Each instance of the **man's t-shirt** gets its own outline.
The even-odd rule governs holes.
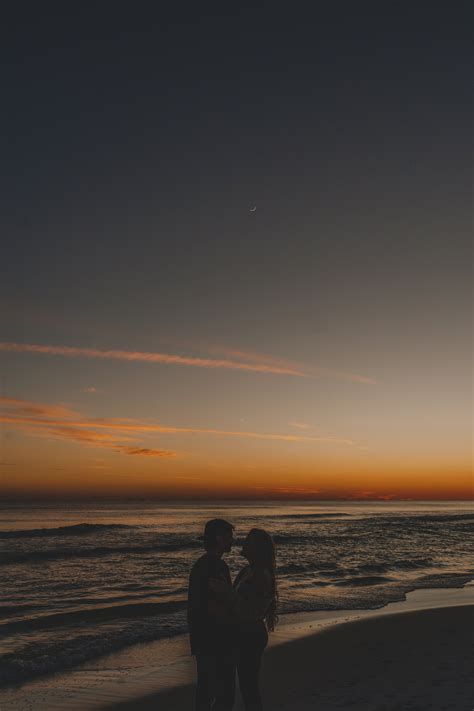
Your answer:
[[[215,554],[207,553],[197,560],[190,573],[188,595],[188,608],[187,612],[192,654],[209,654],[218,653],[231,649],[233,642],[233,628],[230,617],[219,602],[218,597],[209,588],[209,578],[218,578],[227,582],[230,588],[231,584],[230,572],[226,563]]]

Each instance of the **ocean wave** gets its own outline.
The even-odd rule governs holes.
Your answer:
[[[0,605],[0,618],[9,617],[27,612],[29,612],[48,609],[48,603],[44,604],[34,603],[31,604],[27,603],[22,603],[14,605],[8,604],[4,604]]]
[[[332,512],[328,513],[314,513],[292,514],[286,514],[274,516],[269,516],[272,518],[276,518],[279,520],[285,519],[283,520],[318,519],[335,518],[344,517],[348,517],[352,516],[352,514],[340,512]]]
[[[340,587],[356,587],[363,586],[380,585],[388,582],[392,582],[392,578],[381,576],[367,576],[363,577],[356,577],[335,581],[333,584]]]
[[[361,573],[366,574],[374,573],[375,574],[401,570],[417,570],[434,565],[432,557],[424,557],[422,558],[393,560],[377,563],[368,563],[353,567],[345,568],[340,567],[335,563],[328,561],[308,561],[300,563],[291,563],[277,568],[278,574],[287,575],[301,574],[316,571],[321,575],[327,576],[338,575],[356,575]]]
[[[274,543],[281,545],[289,543],[305,543],[310,540],[308,536],[297,534],[292,535],[290,534],[275,534],[272,536]],[[315,536],[311,536],[311,540],[315,540]]]
[[[159,543],[152,545],[110,546],[102,546],[86,548],[63,548],[5,553],[0,556],[0,566],[10,565],[27,562],[39,562],[45,560],[54,560],[78,558],[89,558],[109,556],[129,554],[143,554],[165,552],[175,552],[188,549],[197,548],[203,546],[197,541],[190,540],[185,542],[177,542]]]
[[[23,683],[28,679],[65,670],[129,646],[179,634],[185,632],[186,628],[183,614],[175,614],[173,618],[157,626],[153,620],[136,620],[124,629],[97,628],[93,632],[63,641],[52,640],[47,642],[37,642],[29,644],[21,650],[21,654],[11,653],[0,655],[0,686],[16,683]]]
[[[452,522],[469,520],[474,521],[474,513],[461,513],[457,514],[424,514],[417,517],[417,520],[425,521],[448,522]]]
[[[434,565],[434,560],[430,557],[419,557],[421,558],[408,559],[390,560],[378,563],[367,563],[346,570],[347,573],[380,573],[392,571],[405,570],[417,570]]]
[[[325,535],[321,535],[312,533],[304,534],[274,534],[272,537],[275,543],[279,545],[294,544],[298,544],[331,543],[331,544],[357,540],[365,536],[365,533],[355,534]]]
[[[119,619],[147,617],[161,615],[168,615],[185,609],[187,602],[183,599],[163,602],[152,602],[132,603],[99,607],[92,609],[84,609],[41,616],[0,624],[0,638],[4,638],[19,632],[50,628],[62,628],[66,625],[76,625],[98,623]]]
[[[78,524],[52,528],[30,529],[22,530],[0,531],[0,539],[36,538],[66,536],[74,536],[91,534],[99,532],[104,532],[108,530],[124,530],[137,528],[136,526],[121,524],[97,524],[82,523]]]
[[[278,567],[277,572],[278,574],[289,575],[305,573],[313,571],[318,571],[322,573],[327,573],[333,576],[338,568],[337,564],[329,562],[316,562],[292,563],[284,566]]]
[[[411,515],[413,514],[397,515],[377,514],[370,518],[364,519],[364,524],[373,527],[377,527],[381,525],[398,525],[401,523],[412,525],[427,524],[440,522],[441,523],[452,523],[470,521],[474,521],[474,513],[457,513],[453,514],[423,514]]]
[[[412,559],[390,561],[388,564],[388,568],[392,570],[414,570],[434,565],[434,560],[430,557],[424,557]]]

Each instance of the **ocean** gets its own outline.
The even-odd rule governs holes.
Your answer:
[[[423,588],[461,587],[474,578],[473,548],[474,512],[468,502],[304,502],[151,503],[127,502],[11,504],[0,507],[0,685],[15,683],[42,674],[65,670],[126,646],[186,632],[185,613],[188,574],[193,561],[202,554],[200,537],[206,519],[223,516],[235,525],[236,547],[226,558],[234,576],[245,562],[239,552],[244,535],[255,525],[271,532],[276,542],[280,613],[320,610],[377,608],[404,598],[406,591]]]

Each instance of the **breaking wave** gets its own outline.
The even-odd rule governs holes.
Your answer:
[[[98,532],[110,530],[121,530],[138,528],[136,526],[121,524],[97,524],[82,523],[74,525],[52,528],[30,529],[22,530],[0,531],[0,539],[40,538],[47,537],[77,536],[79,535],[94,534]]]

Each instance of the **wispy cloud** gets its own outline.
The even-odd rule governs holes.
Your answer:
[[[263,363],[248,363],[232,360],[212,359],[153,352],[143,352],[116,350],[101,350],[97,349],[63,346],[55,346],[32,344],[24,344],[5,342],[0,342],[0,351],[49,355],[75,358],[79,357],[86,358],[142,362],[154,364],[166,364],[188,366],[212,369],[236,370],[303,377],[307,377],[307,374],[294,368]]]
[[[58,438],[69,439],[80,442],[102,445],[103,444],[108,445],[118,442],[129,441],[134,442],[134,438],[122,435],[118,436],[117,435],[99,432],[90,429],[65,426],[65,427],[54,426],[49,430],[50,434]],[[35,425],[24,423],[31,429]],[[52,426],[46,420],[45,426]]]
[[[276,367],[287,368],[296,370],[305,374],[306,377],[331,377],[350,380],[350,381],[371,384],[375,384],[376,380],[366,376],[349,372],[337,370],[291,360],[275,357],[267,354],[251,352],[219,345],[206,346],[206,351],[210,354],[230,357],[253,363],[263,363]]]
[[[295,487],[273,487],[255,486],[257,487],[250,487],[255,490],[263,490],[268,493],[272,493],[290,495],[314,495],[322,493],[324,490],[315,488]]]
[[[125,454],[136,456],[153,457],[175,457],[177,452],[166,450],[154,449],[138,447],[126,446],[120,446],[115,448],[116,451],[119,451]]]
[[[223,358],[207,358],[165,353],[116,350],[102,350],[91,348],[6,342],[0,342],[0,351],[58,356],[73,358],[107,359],[134,362],[143,362],[151,364],[167,364],[212,369],[233,370],[310,378],[329,377],[339,378],[367,384],[375,384],[375,380],[366,376],[277,358],[268,355],[237,350],[221,346],[208,346],[205,351],[209,355],[225,356]]]
[[[84,393],[94,394],[98,392],[96,387],[92,386],[89,386],[85,388],[83,390]]]
[[[55,406],[46,405],[16,399],[0,398],[0,421],[14,428],[18,428],[49,437],[60,437],[92,445],[109,447],[116,449],[113,445],[129,442],[137,442],[145,434],[191,434],[254,439],[272,441],[312,443],[325,443],[354,446],[355,442],[349,439],[329,436],[320,437],[292,434],[266,433],[246,431],[223,430],[215,428],[180,427],[133,419],[117,418],[89,418],[74,412],[74,420],[71,416],[72,410],[65,409],[67,418],[58,418],[50,415],[55,412]],[[119,450],[130,454],[130,451]]]
[[[58,439],[69,440],[89,446],[105,448],[127,455],[166,457],[176,456],[175,452],[166,450],[145,448],[124,443],[132,443],[137,442],[137,437],[128,432],[119,431],[115,433],[113,424],[98,431],[97,423],[92,420],[84,418],[78,413],[63,406],[45,404],[10,398],[0,398],[0,422],[8,426],[25,431],[30,434],[50,439]],[[99,422],[104,425],[104,420]]]
[[[97,429],[114,430],[118,432],[164,433],[172,434],[189,433],[221,436],[283,441],[290,442],[323,442],[354,445],[354,441],[349,439],[334,437],[317,437],[256,432],[248,431],[236,431],[207,428],[179,427],[135,421],[121,421],[113,418],[109,419],[76,421],[69,423],[71,427],[78,428],[91,427]],[[47,426],[61,427],[62,422],[51,420],[42,420],[31,418],[6,415],[0,415],[0,422],[37,427]]]
[[[376,492],[372,490],[356,490],[350,497],[351,499],[356,500],[369,500],[386,501],[390,501],[398,498],[397,494],[381,494]]]
[[[40,417],[57,418],[77,418],[79,413],[61,404],[47,404],[24,400],[24,399],[5,397],[0,397],[0,403],[3,408],[9,407],[15,410],[20,410],[22,414]]]

